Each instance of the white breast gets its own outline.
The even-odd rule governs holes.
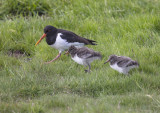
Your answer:
[[[109,66],[112,68],[116,70],[121,73],[123,73],[123,68],[119,67],[117,64],[117,63],[114,64]]]
[[[77,55],[77,54],[73,57],[72,58],[73,60],[79,64],[84,65],[84,63],[83,59],[79,58]]]
[[[84,43],[74,42],[73,44],[72,42],[68,43],[66,40],[61,38],[61,35],[64,35],[62,33],[58,33],[55,43],[53,45],[49,45],[52,47],[57,49],[62,52],[63,51],[69,49],[70,46],[73,45],[77,47],[83,47],[84,45]]]

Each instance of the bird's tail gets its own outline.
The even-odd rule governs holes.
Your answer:
[[[86,39],[89,43],[87,44],[94,45],[98,45],[96,44],[97,42],[96,41],[88,39]]]

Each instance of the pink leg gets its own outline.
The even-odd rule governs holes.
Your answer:
[[[45,62],[45,64],[48,64],[58,59],[61,55],[61,53],[60,53],[56,56],[57,57],[52,60],[48,62]]]

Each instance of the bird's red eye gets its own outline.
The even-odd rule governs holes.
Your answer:
[[[50,32],[52,30],[46,30],[46,33]]]

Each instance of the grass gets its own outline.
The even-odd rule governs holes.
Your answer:
[[[37,113],[68,112],[79,113],[83,112],[96,113],[110,112],[119,113],[137,113],[141,112],[145,113],[158,112],[160,111],[160,81],[159,83],[160,75],[160,59],[159,52],[160,44],[160,24],[159,13],[160,1],[156,0],[133,0],[96,0],[98,1],[82,0],[75,1],[71,0],[60,0],[56,1],[50,0],[28,0],[15,0],[14,4],[10,4],[14,0],[1,0],[0,5],[7,8],[1,8],[0,23],[0,106],[0,112],[3,113],[26,112]],[[63,55],[60,59],[53,63],[47,65],[43,63],[52,59],[58,54],[58,51],[48,46],[44,39],[39,45],[35,47],[36,41],[40,38],[43,33],[43,28],[47,25],[52,25],[58,28],[66,29],[72,31],[81,36],[98,41],[98,46],[87,46],[102,53],[103,57],[102,61],[96,61],[91,64],[91,68],[92,72],[89,74],[84,73],[84,67],[75,63],[70,57]],[[128,76],[121,74],[110,68],[108,64],[103,64],[111,54],[129,56],[140,63],[140,67],[131,71],[130,75]],[[20,57],[14,57],[17,51],[21,54],[24,54]],[[44,11],[43,15],[40,14]],[[42,8],[39,10],[36,8]]]

